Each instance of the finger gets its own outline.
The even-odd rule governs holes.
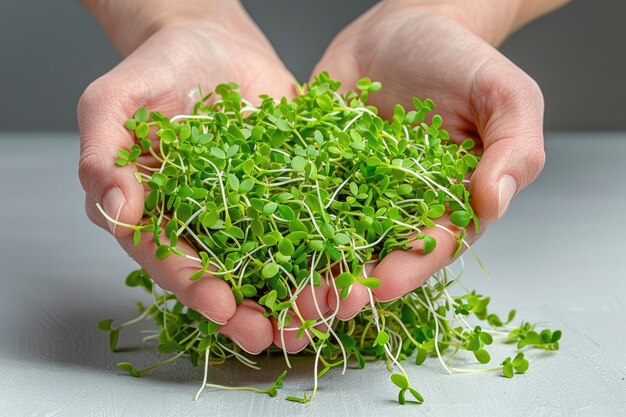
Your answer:
[[[172,254],[164,259],[160,260],[155,257],[156,245],[153,240],[153,233],[143,232],[139,245],[135,248],[132,236],[118,236],[118,242],[133,259],[138,262],[161,288],[172,292],[181,303],[197,311],[211,320],[219,324],[225,324],[235,313],[236,303],[229,285],[221,279],[206,273],[196,280],[190,281],[189,277],[198,270],[200,265],[196,260]],[[180,239],[176,247],[188,255],[197,258],[197,252],[187,243]],[[159,238],[163,244],[167,244],[168,240],[164,234]]]
[[[143,214],[143,187],[135,180],[133,175],[135,168],[129,165],[121,167],[115,165],[118,149],[130,149],[134,142],[132,135],[125,128],[122,122],[136,111],[135,101],[128,96],[128,92],[121,92],[118,87],[112,85],[109,77],[105,76],[90,85],[80,99],[77,112],[81,139],[79,170],[80,181],[85,191],[91,199],[100,204],[109,216],[124,223],[135,224],[140,221]],[[117,235],[129,235],[133,230],[111,226],[110,230]]]
[[[484,149],[480,162],[472,177],[469,188],[472,195],[472,206],[480,218],[495,220],[501,217],[506,211],[513,196],[532,182],[539,174],[545,164],[545,154],[543,140],[543,100],[541,92],[536,83],[526,74],[507,60],[488,60],[477,71],[472,83],[470,95]]]
[[[351,43],[337,44],[333,43],[326,51],[311,73],[311,78],[324,71],[328,72],[331,78],[343,82],[339,90],[343,92],[355,86],[360,77],[360,70],[361,66],[355,54]]]
[[[373,294],[378,301],[390,301],[406,294],[421,286],[434,273],[451,262],[454,254],[458,247],[458,243],[452,233],[459,235],[460,229],[452,224],[447,218],[441,218],[439,227],[423,230],[424,234],[434,237],[436,241],[436,248],[428,254],[423,254],[423,240],[414,241],[408,245],[411,249],[407,251],[401,250],[392,251],[381,260],[371,274],[380,280],[381,286],[372,290]],[[467,234],[464,240],[470,245],[480,236],[475,233],[472,223],[466,229]],[[481,222],[480,234],[486,229],[486,222]]]
[[[263,315],[263,308],[253,301],[249,300],[244,300],[242,304],[238,305],[234,314],[228,321],[228,322],[220,327],[219,332],[230,339],[246,352],[250,354],[255,355],[260,353],[271,345],[274,339],[274,334],[272,325],[269,319]]]
[[[333,290],[328,292],[327,303],[332,311],[336,311],[337,317],[341,320],[349,320],[356,316],[369,301],[369,294],[366,287],[355,282],[351,287],[348,297],[342,300],[339,296],[341,292]],[[375,267],[373,264],[365,264],[365,270],[368,276],[372,273]]]
[[[298,295],[295,303],[301,316],[306,320],[316,320],[324,317],[331,310],[327,302],[328,294],[331,288],[326,282],[325,278],[322,278],[319,285],[312,286],[308,284]]]
[[[110,222],[107,221],[102,215],[97,208],[96,203],[89,195],[85,195],[85,211],[89,220],[96,225],[107,231],[111,230]]]
[[[298,329],[302,323],[300,319],[296,316],[294,312],[290,310],[288,313],[291,318],[289,323],[281,330],[279,326],[278,320],[272,317],[271,319],[273,328],[273,342],[278,348],[283,349],[283,346],[287,352],[293,354],[300,352],[308,345],[309,341],[308,337],[304,334],[298,339],[296,330],[285,330],[288,329]]]

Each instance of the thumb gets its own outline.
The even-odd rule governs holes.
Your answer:
[[[118,149],[130,149],[135,140],[123,125],[125,119],[136,109],[130,110],[131,103],[123,104],[127,95],[108,80],[106,75],[90,85],[80,99],[77,111],[81,140],[79,175],[82,186],[89,197],[96,202],[100,203],[105,212],[111,217],[124,223],[136,224],[142,219],[144,193],[142,185],[137,182],[133,175],[135,167],[131,165],[120,167],[115,165]],[[112,233],[119,236],[132,233],[131,229],[115,227],[109,224]]]
[[[328,72],[331,78],[335,80],[341,81],[342,85],[339,91],[344,91],[355,86],[360,77],[360,65],[356,56],[353,52],[353,49],[344,44],[343,46],[337,46],[331,44],[315,67],[311,75],[311,80],[318,74],[324,71]]]
[[[506,211],[512,198],[521,190],[530,184],[540,174],[545,162],[545,156],[543,136],[543,114],[544,106],[542,94],[536,82],[508,60],[485,61],[476,73],[471,86],[470,99],[484,151],[479,164],[470,181],[470,192],[472,196],[472,206],[480,218],[490,221],[499,219]]]

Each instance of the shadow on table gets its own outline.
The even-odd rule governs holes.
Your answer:
[[[128,374],[116,368],[115,364],[121,362],[130,362],[138,369],[142,369],[168,357],[160,354],[156,351],[156,344],[143,344],[141,330],[151,330],[150,322],[146,321],[125,329],[120,334],[118,345],[120,351],[113,353],[108,350],[108,334],[97,329],[97,323],[104,318],[113,316],[115,325],[136,316],[137,312],[131,304],[123,305],[93,305],[83,308],[70,305],[63,305],[55,300],[48,299],[48,304],[26,310],[8,331],[3,331],[10,340],[0,343],[0,352],[6,349],[11,356],[24,361],[76,368],[86,368],[124,376]],[[291,357],[292,369],[288,368],[281,353],[260,355],[256,357],[245,355],[258,362],[261,371],[252,369],[234,360],[228,360],[225,364],[210,366],[208,378],[209,382],[227,385],[254,385],[261,386],[271,384],[282,371],[287,369],[289,378],[312,382],[313,365],[314,357]],[[203,371],[200,367],[193,367],[186,356],[176,361],[142,375],[142,379],[185,384],[190,383],[197,384],[202,381]],[[103,314],[105,310],[110,314]]]

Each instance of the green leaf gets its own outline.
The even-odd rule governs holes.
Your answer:
[[[164,187],[168,179],[167,176],[166,176],[159,172],[154,172],[156,173],[153,173],[151,178],[150,183],[154,184],[157,188],[161,188]]]
[[[119,329],[112,329],[109,334],[109,348],[111,352],[115,352],[117,345],[117,344],[119,337]]]
[[[471,219],[471,215],[466,211],[462,210],[461,211],[457,211],[453,212],[450,216],[450,221],[455,225],[459,227],[466,227],[469,223]]]
[[[227,178],[227,181],[230,188],[234,191],[239,191],[240,185],[239,179],[233,174],[229,174]]]
[[[376,278],[372,277],[368,277],[366,278],[362,278],[356,281],[362,285],[371,289],[379,288],[381,284],[380,280]]]
[[[374,92],[380,91],[382,87],[382,85],[380,82],[376,81],[375,81],[371,83],[369,87],[369,91]]]
[[[375,157],[368,157],[366,160],[366,164],[370,166],[378,166],[382,164],[382,162],[379,158]]]
[[[409,382],[404,375],[400,374],[392,374],[390,377],[391,381],[400,389],[404,389],[409,387]]]
[[[235,226],[231,226],[223,229],[223,232],[233,237],[238,240],[243,240],[245,235],[244,233],[239,227]]]
[[[365,360],[361,354],[358,350],[352,350],[352,352],[355,356],[357,359],[358,363],[358,367],[359,369],[363,369],[364,368],[366,363]]]
[[[263,268],[262,269],[262,274],[263,278],[267,279],[272,277],[279,273],[279,266],[275,263],[271,262],[266,264],[265,264]]]
[[[352,274],[348,272],[344,272],[340,274],[335,278],[335,284],[337,288],[347,288],[351,286],[356,280],[356,279],[353,274]]]
[[[222,149],[215,147],[211,147],[210,152],[211,150],[211,154],[217,158],[221,159],[225,159],[226,158],[226,154],[225,153]]]
[[[409,194],[413,191],[413,187],[409,184],[402,184],[398,186],[396,190],[399,195],[405,195]]]
[[[124,126],[125,126],[126,129],[132,131],[136,128],[136,120],[134,119],[127,119]]]
[[[138,247],[141,241],[141,231],[140,229],[136,229],[133,233],[133,243],[134,247]]]
[[[166,143],[171,143],[175,141],[177,139],[174,131],[170,129],[166,129],[162,131],[161,130],[160,135],[161,139]]]
[[[370,88],[371,84],[371,80],[367,77],[365,77],[357,81],[356,86],[357,88],[361,90],[366,91]]]
[[[98,328],[102,331],[110,331],[111,329],[111,325],[113,321],[113,319],[104,319],[98,323]]]
[[[424,235],[423,244],[423,253],[426,254],[433,252],[436,247],[436,242],[435,238],[429,235]]]
[[[140,139],[147,138],[145,137],[149,134],[150,128],[145,122],[141,122],[136,126],[135,131],[135,136]]]
[[[426,360],[427,356],[427,351],[418,347],[417,350],[416,358],[415,363],[416,365],[420,365]]]
[[[339,333],[338,335],[342,345],[344,346],[344,349],[348,350],[352,349],[356,347],[356,340],[351,336],[344,333]]]
[[[437,204],[429,206],[428,215],[429,217],[434,218],[438,218],[442,216],[444,214],[445,210],[445,206],[441,204]]]
[[[517,373],[524,373],[528,370],[529,366],[529,362],[526,358],[521,361],[517,365],[513,365]]]
[[[291,167],[297,172],[303,172],[305,169],[306,165],[306,161],[303,157],[299,156],[296,156],[292,159],[291,163]]]
[[[214,339],[212,336],[207,336],[203,338],[202,338],[197,347],[198,352],[203,352],[210,348]]]
[[[248,284],[246,284],[241,287],[241,291],[244,297],[249,297],[247,298],[253,297],[257,294],[257,290],[255,286]]]
[[[198,324],[198,328],[203,335],[208,336],[215,334],[218,330],[220,326],[220,325],[210,320],[203,320]]]
[[[434,115],[432,119],[432,126],[438,129],[440,128],[443,122],[441,116],[439,115]]]
[[[334,106],[333,104],[333,100],[327,95],[316,96],[315,100],[320,109],[326,112],[330,112],[332,111]]]
[[[489,362],[491,358],[489,354],[486,350],[482,349],[477,349],[479,350],[473,351],[474,355],[478,361],[482,364],[485,364]]]
[[[278,247],[280,253],[286,256],[291,256],[294,252],[294,246],[292,242],[288,239],[284,238],[279,242]]]
[[[385,345],[389,340],[389,335],[384,330],[380,330],[382,331],[379,331],[373,345],[376,346],[378,345],[381,346]]]
[[[312,250],[317,251],[323,251],[325,247],[324,242],[321,240],[314,240],[316,239],[309,241],[309,246]]]
[[[259,299],[259,304],[264,305],[270,308],[272,308],[273,307],[275,303],[277,298],[277,294],[276,290],[272,290]]]
[[[279,205],[278,208],[278,212],[280,217],[287,220],[295,220],[296,216],[294,212],[289,206],[285,205]]]
[[[488,345],[492,344],[493,342],[493,338],[491,334],[485,332],[481,332],[479,335],[479,338],[483,344]]]
[[[418,403],[424,403],[424,399],[422,395],[417,391],[414,389],[410,387],[408,387],[408,389],[409,391]]]
[[[295,231],[290,233],[285,237],[290,240],[294,243],[297,243],[307,238],[308,235],[307,232],[301,231]]]
[[[337,233],[333,238],[334,241],[339,245],[348,245],[352,242],[350,238],[347,234],[343,233]]]
[[[325,238],[330,239],[334,238],[335,232],[334,228],[328,223],[322,223],[320,226],[320,230]]]
[[[467,138],[469,139],[465,139],[461,144],[461,148],[466,149],[471,149],[475,147],[475,142],[471,139]]]
[[[156,250],[155,255],[157,259],[162,260],[169,256],[170,254],[170,247],[167,245],[159,245]]]
[[[319,330],[312,327],[308,330],[311,330],[316,337],[320,340],[324,340],[328,339],[329,335],[329,333],[325,333]]]
[[[133,365],[127,362],[121,362],[116,364],[116,367],[121,370],[129,373],[131,376],[135,377],[139,377],[140,373],[133,367]]]
[[[136,111],[134,115],[134,119],[140,122],[147,122],[148,120],[148,112],[146,108],[142,107]]]
[[[245,194],[249,192],[253,189],[255,184],[253,179],[247,178],[240,182],[238,190],[240,194]]]
[[[277,209],[278,208],[278,204],[274,202],[269,202],[265,204],[263,208],[263,214],[267,216],[269,216],[273,214]]]
[[[509,378],[513,378],[514,374],[513,365],[510,363],[508,363],[503,366],[503,373],[505,377]]]

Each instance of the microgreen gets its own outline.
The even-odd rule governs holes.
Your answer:
[[[457,254],[464,243],[465,227],[480,227],[472,208],[466,179],[479,162],[471,138],[458,144],[451,140],[440,115],[433,115],[430,124],[425,122],[435,103],[414,98],[410,109],[397,105],[390,120],[379,118],[377,108],[366,105],[369,94],[381,90],[381,84],[365,78],[356,83],[357,89],[338,94],[339,84],[323,72],[293,100],[264,97],[258,107],[243,99],[235,84],[219,84],[210,103],[205,95],[194,107],[192,114],[169,117],[141,108],[124,125],[134,134],[137,143],[127,150],[119,150],[116,165],[137,167],[136,178],[146,189],[143,221],[137,225],[122,224],[103,212],[107,219],[118,226],[133,229],[135,246],[148,237],[156,243],[155,257],[182,256],[197,262],[197,270],[189,278],[196,281],[208,272],[228,283],[238,304],[249,297],[265,308],[265,315],[275,317],[282,335],[289,330],[311,342],[301,354],[315,354],[313,391],[300,397],[288,396],[289,401],[308,402],[314,398],[319,381],[333,366],[345,369],[352,360],[362,369],[369,360],[385,360],[392,374],[391,381],[397,386],[399,403],[424,401],[400,363],[414,354],[417,366],[430,357],[436,358],[447,372],[477,372],[500,371],[509,378],[528,369],[528,361],[521,352],[494,368],[462,369],[451,365],[461,351],[483,364],[492,361],[487,348],[496,340],[556,351],[562,332],[538,329],[530,322],[513,327],[514,309],[505,321],[487,309],[490,299],[473,291],[454,294],[451,288],[459,281],[448,266],[434,274],[423,286],[391,302],[375,302],[371,290],[382,285],[378,278],[366,275],[365,268],[395,250],[406,250],[419,241],[425,256],[437,249],[437,241],[425,231],[436,226],[436,220],[449,213],[450,222],[459,228]],[[233,342],[218,333],[219,326],[177,301],[173,294],[159,289],[142,269],[128,275],[126,285],[142,288],[153,296],[152,306],[137,305],[140,316],[115,328],[109,318],[97,326],[109,334],[110,348],[115,351],[121,329],[150,317],[160,329],[144,337],[144,342],[155,342],[160,353],[172,356],[140,371],[128,362],[117,366],[134,377],[186,355],[193,365],[205,365],[204,387],[253,391],[275,396],[285,372],[267,389],[206,384],[207,367],[234,358],[252,368],[259,369]],[[356,284],[368,289],[370,304],[351,320],[339,321],[334,314],[319,320],[304,320],[294,302],[307,285],[320,285],[322,280],[344,299]],[[185,254],[175,247],[181,238],[197,250],[199,258]],[[291,319],[290,308],[301,321],[300,327],[286,329]],[[141,155],[153,157],[154,164],[139,163]],[[283,352],[288,368],[290,356]]]

